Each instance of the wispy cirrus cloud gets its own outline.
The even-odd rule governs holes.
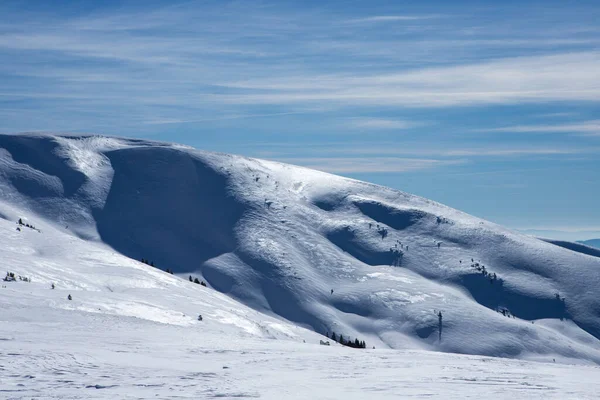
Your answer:
[[[438,147],[431,145],[425,147],[417,143],[406,143],[400,146],[396,143],[390,143],[386,145],[373,145],[369,143],[354,143],[350,144],[340,143],[326,143],[316,146],[310,146],[310,153],[320,155],[324,154],[357,157],[388,157],[392,155],[399,156],[442,159],[451,158],[478,158],[482,157],[509,158],[540,156],[563,156],[600,154],[600,146],[567,146],[563,145],[545,146],[510,146],[495,144],[484,146],[452,146]],[[294,149],[295,145],[288,143],[284,144],[274,143],[258,145],[262,148],[268,149],[257,155],[270,157],[277,156],[289,156],[290,151]]]
[[[184,119],[163,119],[157,118],[149,120],[144,122],[145,124],[154,125],[180,124],[201,122],[222,121],[243,119],[260,118],[279,116],[305,114],[310,111],[299,111],[297,112],[284,112],[278,113],[256,114],[240,114],[226,115],[211,117],[204,118],[183,120]]]
[[[584,147],[580,148],[550,147],[523,148],[517,147],[508,148],[500,146],[495,146],[484,148],[463,148],[442,150],[437,154],[449,157],[463,157],[467,156],[474,157],[518,157],[541,156],[555,156],[566,155],[591,154],[600,153],[600,147]]]
[[[440,15],[430,14],[432,15],[378,15],[360,18],[356,18],[345,20],[344,23],[351,24],[367,24],[380,23],[391,22],[412,21],[416,21],[437,18],[443,17]]]
[[[520,125],[496,128],[480,129],[480,131],[489,132],[504,132],[527,133],[572,133],[579,134],[583,136],[600,136],[600,120],[588,120],[590,121],[585,121],[562,124],[554,124],[550,125],[546,124],[542,125]]]
[[[0,64],[1,96],[16,104],[37,102],[37,107],[23,107],[15,117],[29,115],[25,120],[51,121],[58,110],[76,110],[81,119],[90,119],[102,108],[104,116],[119,112],[127,117],[119,119],[129,124],[161,125],[155,122],[204,121],[218,114],[228,115],[257,114],[252,108],[278,108],[278,112],[294,112],[301,108],[327,109],[333,113],[341,109],[360,107],[363,115],[375,107],[386,107],[392,110],[407,108],[445,108],[566,102],[596,102],[600,100],[600,85],[596,71],[600,70],[599,38],[596,31],[579,31],[565,35],[541,35],[528,29],[529,23],[514,23],[511,35],[477,24],[463,17],[424,13],[406,14],[395,12],[365,17],[311,10],[291,10],[270,5],[252,7],[239,3],[216,4],[191,2],[164,7],[126,7],[118,12],[89,13],[72,17],[56,15],[44,19],[26,13],[6,14],[6,22],[0,28],[0,59],[11,61]],[[354,126],[381,130],[404,129],[403,122],[390,120],[354,121]],[[382,22],[415,21],[419,24],[397,32]],[[377,25],[365,31],[360,24],[344,26],[349,20]],[[16,129],[27,129],[24,121]],[[86,106],[90,113],[79,112]]]
[[[354,75],[292,76],[281,78],[258,79],[226,83],[222,85],[234,89],[255,89],[263,93],[232,95],[228,100],[235,102],[284,103],[332,102],[337,104],[354,105],[421,107],[449,107],[482,105],[487,104],[544,103],[558,101],[600,101],[600,82],[597,72],[600,68],[600,52],[588,52],[505,59],[468,65],[410,70],[391,74],[387,73],[358,76]],[[577,75],[571,72],[577,68]]]
[[[278,161],[306,167],[327,172],[341,174],[364,173],[402,173],[420,170],[437,168],[445,166],[458,165],[466,164],[467,160],[447,160],[393,157],[379,157],[375,158],[359,157],[293,157],[285,158],[271,157]]]
[[[535,115],[535,117],[550,118],[555,118],[572,117],[577,115],[577,113],[575,112],[554,112],[550,113],[542,113]]]
[[[344,121],[343,125],[354,128],[369,130],[403,130],[423,125],[422,123],[415,122],[395,119],[375,118],[367,118],[363,117],[361,118],[350,118]]]

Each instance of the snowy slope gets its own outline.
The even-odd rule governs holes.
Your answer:
[[[318,335],[279,319],[267,316],[249,308],[212,289],[182,279],[119,254],[102,243],[91,243],[43,221],[36,219],[35,230],[23,227],[18,232],[13,221],[23,215],[7,205],[1,205],[0,227],[2,268],[19,276],[31,278],[31,282],[2,282],[2,321],[8,322],[7,316],[19,316],[18,321],[36,321],[48,313],[62,315],[65,319],[78,318],[82,315],[93,314],[92,318],[100,321],[118,317],[140,320],[149,325],[164,324],[215,334],[225,334],[241,338],[262,338],[298,341],[309,339],[314,342]],[[68,295],[72,295],[73,301],[66,300]],[[198,315],[203,315],[203,320],[198,322]]]
[[[423,397],[443,399],[488,398],[593,399],[600,390],[599,367],[523,361],[410,350],[357,350],[334,345],[326,347],[317,344],[321,336],[250,309],[209,288],[199,286],[120,255],[105,245],[76,238],[67,230],[37,219],[28,219],[39,231],[24,229],[17,232],[14,220],[24,213],[4,204],[0,208],[0,252],[3,266],[20,275],[33,278],[33,282],[0,282],[0,398],[5,399],[99,399],[182,398],[345,399]],[[202,312],[203,321],[195,319]]]
[[[308,169],[266,161],[200,151],[182,146],[137,140],[100,137],[26,136],[0,136],[0,200],[4,205],[1,211],[12,223],[22,216],[41,226],[41,221],[75,240],[114,249],[115,257],[145,258],[186,278],[190,273],[207,281],[211,287],[256,309],[321,333],[332,332],[365,340],[369,346],[403,348],[543,360],[600,363],[600,300],[596,294],[600,281],[600,259],[575,252],[506,229],[441,205],[409,194]],[[201,302],[179,309],[192,324]],[[119,261],[106,275],[111,282],[125,261]],[[182,280],[171,283],[201,292]],[[441,341],[437,312],[443,313]],[[41,258],[53,253],[50,245]],[[34,269],[22,271],[36,277]],[[110,307],[119,308],[117,297]],[[91,289],[81,296],[94,296]],[[79,273],[85,279],[87,267]],[[292,337],[305,337],[296,331]]]

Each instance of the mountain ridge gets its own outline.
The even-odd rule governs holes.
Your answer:
[[[585,240],[577,241],[577,243],[583,244],[587,246],[594,247],[598,249],[600,249],[600,239],[588,239],[590,240]]]
[[[547,242],[579,253],[588,255],[596,257],[600,257],[600,249],[582,242],[573,242],[569,241],[552,239],[544,238],[539,238],[542,240]]]
[[[201,276],[214,288],[258,310],[279,316],[323,334],[333,331],[365,340],[379,347],[412,348],[485,355],[546,359],[556,355],[599,362],[600,303],[593,294],[599,282],[600,259],[566,250],[408,193],[281,163],[196,150],[185,146],[142,140],[95,136],[0,135],[0,200],[37,215],[87,240],[102,242],[132,259],[150,259],[160,268],[169,268],[184,277],[191,273]],[[439,337],[438,311],[443,313],[441,341]]]

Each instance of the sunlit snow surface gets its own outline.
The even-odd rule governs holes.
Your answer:
[[[435,397],[440,398],[594,398],[599,391],[600,336],[600,258],[578,253],[503,228],[439,204],[401,192],[298,167],[228,155],[202,152],[176,145],[115,138],[71,137],[0,136],[0,269],[33,278],[33,282],[3,282],[0,291],[0,398],[234,398],[238,397],[295,398]],[[367,351],[318,344],[328,330],[367,341]],[[495,283],[471,266],[477,262],[499,278]],[[174,276],[135,260],[152,259],[159,268],[175,270]],[[188,282],[189,274],[209,282],[209,288]],[[16,229],[19,217],[39,230]],[[436,311],[444,312],[441,342]],[[506,307],[515,319],[498,313]]]
[[[125,317],[54,311],[41,315],[32,308],[21,308],[29,316],[16,321],[12,317],[10,326],[5,322],[6,310],[2,313],[0,364],[0,398],[87,399],[187,398],[191,399],[234,398],[291,399],[388,399],[411,398],[460,399],[596,399],[600,388],[598,367],[544,363],[421,351],[393,350],[355,350],[347,348],[318,346],[314,341],[300,344],[296,341],[257,339],[232,330],[221,332],[210,330],[199,324],[187,327],[160,324]]]
[[[116,254],[101,244],[90,243],[42,223],[37,225],[43,232],[25,230],[17,232],[12,221],[0,220],[0,250],[3,264],[24,276],[33,277],[33,282],[3,282],[0,294],[0,399],[173,398],[355,399],[374,398],[495,398],[594,399],[600,390],[600,367],[535,362],[421,351],[372,349],[356,350],[333,345],[328,347],[317,345],[322,336],[256,312],[211,289],[202,287]],[[8,215],[12,210],[5,207],[1,210]],[[197,314],[203,314],[203,321],[197,321]]]

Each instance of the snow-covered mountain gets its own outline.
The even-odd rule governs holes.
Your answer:
[[[541,239],[545,241],[570,250],[591,256],[600,257],[600,249],[588,244],[580,242],[574,242],[561,240],[542,238]]]
[[[600,239],[591,239],[587,240],[579,241],[577,242],[588,246],[593,247],[600,249]]]
[[[319,334],[334,333],[366,341],[368,347],[425,350],[530,359],[600,363],[600,299],[597,294],[600,283],[600,258],[575,252],[504,228],[453,209],[407,193],[299,167],[273,162],[201,151],[179,145],[128,139],[92,136],[0,135],[0,220],[3,268],[34,279],[30,289],[2,293],[4,302],[15,308],[37,296],[37,303],[61,312],[93,313],[102,319],[123,315],[151,321],[225,332],[232,326],[253,338],[271,337],[294,341],[318,341]],[[182,280],[137,262],[143,258],[153,262],[157,268],[173,270]],[[207,288],[187,282],[190,274],[209,283]],[[19,218],[41,230],[15,229]],[[198,313],[211,316],[204,322],[195,321]],[[37,291],[56,282],[55,291]],[[64,302],[67,292],[78,301]]]

